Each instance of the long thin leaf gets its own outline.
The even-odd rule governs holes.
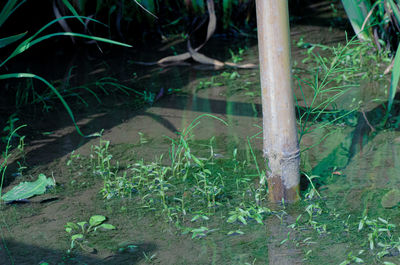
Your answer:
[[[85,25],[84,20],[83,22],[82,18],[79,17],[79,15],[75,9],[68,0],[62,0],[62,1],[64,4],[70,11],[74,16],[76,16],[79,21],[84,25]]]
[[[35,38],[48,27],[57,22],[64,19],[76,18],[76,16],[65,16],[54,20],[50,22],[43,27],[32,36],[22,42],[0,65],[1,68],[4,64],[17,55],[25,51],[35,44],[41,41],[52,37],[61,35],[70,36],[74,36],[86,38],[100,41],[123,46],[127,47],[131,47],[130,45],[114,41],[108,39],[81,34],[69,32],[57,33],[47,35],[40,38],[34,41],[32,40]],[[80,16],[81,18],[85,18],[94,22],[104,24],[94,19],[88,17]]]
[[[82,133],[77,124],[75,120],[75,118],[69,106],[62,96],[55,87],[46,80],[43,78],[34,74],[30,73],[12,73],[10,74],[6,74],[0,75],[0,80],[2,79],[17,78],[34,78],[40,80],[50,88],[60,100],[67,111],[69,115],[72,120],[77,131],[81,136],[87,137]]]
[[[31,42],[28,48],[44,40],[57,36],[71,36],[85,38],[89,39],[103,42],[113,44],[122,46],[127,47],[132,47],[131,45],[108,39],[100,37],[92,36],[84,34],[69,32],[59,32],[57,33],[49,34],[38,38]]]
[[[15,10],[25,2],[27,1],[25,0],[21,1],[17,6],[18,0],[9,0],[5,5],[0,13],[0,28],[2,25]]]
[[[391,81],[389,93],[388,105],[387,114],[390,112],[393,102],[396,92],[396,91],[400,76],[400,44],[397,49],[395,58],[394,59],[393,71],[391,77]]]
[[[363,24],[370,9],[369,1],[349,0],[342,0],[342,3],[345,9],[347,15],[355,32],[359,39],[363,41],[367,40],[371,39],[370,38],[366,31],[362,31],[361,29]]]
[[[2,48],[21,39],[22,38],[27,34],[27,32],[23,32],[25,33],[22,33],[14,35],[0,39],[0,48]]]
[[[396,18],[398,23],[400,24],[400,12],[399,7],[395,4],[393,0],[388,0],[389,3],[391,8],[392,9],[394,14]]]

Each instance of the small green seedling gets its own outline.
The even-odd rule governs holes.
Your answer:
[[[346,265],[356,263],[364,263],[363,259],[360,258],[354,255],[353,254],[351,251],[349,254],[348,252],[347,259],[343,261],[343,262],[339,264],[342,265]],[[360,250],[358,254],[361,255],[364,251],[362,250]]]
[[[238,53],[236,53],[231,49],[229,49],[229,53],[231,54],[232,61],[235,63],[237,63],[243,60],[244,59],[240,56],[242,56],[245,50],[246,49],[239,48]]]
[[[190,233],[192,233],[192,239],[197,238],[195,239],[199,239],[205,237],[210,233],[219,230],[217,229],[209,229],[208,227],[202,226],[201,227],[195,228],[188,227],[183,230],[182,234],[184,235]]]
[[[229,236],[236,235],[242,235],[245,233],[243,232],[239,229],[235,230],[232,230],[227,233],[227,235],[231,235]]]
[[[113,225],[105,223],[106,217],[101,215],[93,215],[89,220],[89,222],[84,221],[75,223],[69,222],[65,225],[65,229],[67,233],[71,235],[71,242],[70,249],[66,252],[70,253],[72,249],[78,246],[85,251],[94,252],[94,250],[88,246],[87,236],[92,233],[96,232],[98,229],[103,230],[112,230],[117,229]]]

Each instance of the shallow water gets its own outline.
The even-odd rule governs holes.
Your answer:
[[[141,212],[135,201],[104,201],[98,193],[102,186],[101,182],[88,179],[79,163],[72,170],[65,165],[72,151],[83,156],[89,156],[92,146],[98,144],[99,139],[82,138],[76,132],[67,115],[61,111],[29,125],[32,132],[25,149],[29,171],[19,177],[12,177],[19,167],[15,160],[11,160],[6,190],[23,180],[30,180],[41,172],[54,176],[58,184],[56,195],[60,199],[47,203],[4,206],[2,233],[5,243],[1,249],[0,264],[10,264],[13,258],[16,264],[30,264],[45,260],[60,264],[142,264],[149,262],[165,264],[338,264],[345,260],[350,251],[356,252],[367,243],[361,239],[354,240],[346,229],[354,230],[362,216],[388,218],[392,223],[399,224],[398,205],[388,209],[381,206],[381,199],[386,193],[400,184],[398,156],[400,134],[394,130],[385,130],[371,133],[367,126],[358,126],[364,117],[359,112],[352,121],[325,127],[304,136],[301,145],[303,149],[313,145],[323,139],[322,143],[302,154],[302,170],[321,177],[315,182],[323,200],[304,201],[291,207],[277,210],[282,212],[281,219],[274,215],[267,218],[264,225],[238,226],[246,233],[241,236],[225,236],[232,225],[222,221],[210,221],[210,226],[218,227],[224,232],[210,235],[198,240],[183,236],[160,216]],[[193,131],[195,147],[200,154],[208,153],[208,139],[215,137],[215,157],[230,160],[236,148],[241,159],[250,161],[249,171],[254,171],[254,162],[247,139],[259,133],[262,126],[258,70],[210,70],[195,64],[166,68],[137,66],[129,62],[133,59],[151,61],[166,55],[153,48],[142,51],[124,52],[120,58],[115,53],[103,64],[92,63],[78,69],[80,73],[96,72],[85,77],[85,83],[105,73],[122,81],[125,85],[158,93],[162,88],[165,94],[152,105],[141,108],[131,97],[119,96],[105,98],[103,104],[88,109],[75,105],[78,124],[87,135],[104,129],[102,138],[110,141],[113,158],[121,162],[121,168],[139,159],[151,161],[163,154],[167,154],[172,143],[165,136],[174,138],[202,114],[211,114],[227,122],[228,126],[213,118],[203,117]],[[70,221],[79,222],[93,214],[103,214],[109,217],[109,222],[117,225],[118,230],[106,235],[99,234],[92,240],[100,246],[97,253],[79,253],[72,259],[64,259],[69,242],[63,226]],[[309,42],[331,45],[345,38],[341,30],[307,26],[292,26],[292,38],[297,41],[303,34]],[[208,46],[206,52],[221,59],[229,60],[229,48],[247,47],[243,57],[245,63],[257,63],[257,47],[254,40],[247,40],[233,44],[228,41],[215,39]],[[352,90],[337,104],[344,109],[355,100],[368,101],[384,97],[383,83],[369,81]],[[322,206],[324,212],[315,216],[319,223],[308,223],[298,230],[286,227],[296,222],[296,217],[301,213],[305,216],[311,202]],[[262,165],[262,140],[256,137],[250,140],[257,157],[258,164]],[[364,106],[369,119],[379,118],[379,106],[373,102]],[[292,58],[298,62],[304,57],[302,50],[293,46]],[[118,252],[118,246],[131,243],[137,246],[137,250]],[[384,260],[394,262],[398,256],[394,253]],[[328,233],[321,233],[323,224],[328,224]],[[331,235],[336,233],[344,233],[341,239]],[[166,96],[168,89],[180,90]],[[299,97],[302,92],[295,87],[295,94]],[[373,257],[369,261],[378,262]],[[287,243],[281,243],[288,237]]]

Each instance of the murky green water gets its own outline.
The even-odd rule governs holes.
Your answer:
[[[165,210],[145,208],[141,197],[105,200],[99,192],[104,186],[101,178],[94,178],[90,170],[91,147],[98,144],[98,139],[91,140],[79,138],[65,115],[49,124],[37,124],[35,129],[41,132],[52,130],[51,136],[34,136],[25,149],[27,162],[34,165],[20,177],[15,178],[9,187],[23,180],[29,180],[41,172],[54,176],[58,184],[54,193],[59,199],[53,202],[3,206],[1,230],[4,241],[0,253],[0,264],[37,264],[41,261],[47,261],[51,264],[339,264],[351,264],[359,258],[366,264],[398,263],[400,242],[398,199],[394,190],[400,187],[399,156],[400,134],[394,129],[372,131],[366,120],[376,126],[382,117],[378,99],[385,99],[385,80],[368,82],[363,81],[335,103],[338,109],[351,110],[352,105],[362,100],[365,119],[362,110],[317,130],[328,118],[321,117],[311,124],[314,131],[303,136],[301,144],[303,150],[319,144],[302,153],[302,169],[309,177],[316,176],[313,180],[320,197],[308,185],[303,191],[303,201],[288,207],[260,204],[271,209],[272,213],[263,213],[263,224],[258,224],[255,218],[247,218],[248,225],[238,222],[228,223],[229,211],[245,206],[241,201],[249,202],[251,196],[246,193],[221,199],[225,206],[213,210],[212,218],[192,222],[195,210],[178,225],[195,228],[208,227],[205,233],[192,239],[193,232],[183,233],[175,222],[165,222]],[[248,161],[243,167],[243,185],[248,185],[252,195],[258,184],[256,164],[263,170],[262,141],[257,135],[262,126],[258,70],[225,69],[216,71],[188,65],[167,68],[134,66],[130,60],[154,60],[154,56],[143,52],[144,58],[138,58],[138,53],[127,54],[109,62],[108,74],[115,76],[127,85],[158,93],[163,89],[165,95],[152,105],[138,111],[136,103],[123,96],[105,100],[104,105],[77,113],[79,124],[88,134],[105,129],[102,138],[110,141],[110,153],[115,167],[117,160],[121,173],[140,160],[150,163],[164,153],[164,164],[171,163],[168,152],[172,142],[164,136],[177,139],[177,132],[183,132],[200,114],[212,114],[227,122],[228,126],[215,119],[204,117],[192,132],[191,151],[202,159],[210,155],[210,138],[215,137],[212,146],[216,164],[228,182],[230,174],[234,176],[233,154],[237,151],[237,161]],[[71,257],[65,255],[71,241],[63,229],[66,223],[87,220],[92,214],[102,214],[108,217],[108,222],[117,226],[117,230],[90,236],[90,243],[96,247],[97,253],[78,251]],[[257,48],[253,40],[233,44],[217,41],[208,48],[211,55],[229,58],[229,49],[246,48],[243,59],[247,63],[257,63]],[[309,27],[293,27],[293,39],[297,40],[304,33],[311,32],[309,42],[330,44],[343,39],[343,33],[338,31],[313,34]],[[293,59],[300,62],[305,56],[300,48],[293,48]],[[302,93],[295,85],[295,94],[299,99]],[[16,162],[10,167],[10,174],[16,171]],[[195,209],[198,205],[194,202],[186,211]],[[82,157],[71,157],[73,150]],[[73,161],[71,166],[65,165],[69,160]],[[182,190],[181,197],[187,196]],[[312,91],[302,91],[309,95]],[[137,246],[130,250],[129,245]],[[309,183],[304,175],[305,184]]]

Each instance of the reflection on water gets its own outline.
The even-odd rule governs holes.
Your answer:
[[[135,152],[142,158],[152,160],[157,156],[167,152],[170,144],[163,136],[174,137],[190,125],[195,118],[205,113],[214,115],[228,122],[229,127],[214,119],[204,118],[193,131],[196,140],[204,140],[216,136],[216,154],[229,157],[235,149],[244,150],[249,161],[253,161],[249,149],[247,138],[259,133],[262,124],[259,91],[259,70],[225,69],[220,71],[200,70],[193,66],[180,66],[165,68],[136,66],[128,63],[125,57],[140,57],[134,59],[144,61],[138,54],[130,55],[124,54],[124,59],[116,58],[110,62],[109,75],[118,77],[126,86],[155,93],[162,91],[177,90],[181,92],[168,95],[166,91],[163,96],[151,106],[149,105],[138,111],[131,98],[123,96],[104,100],[104,104],[93,108],[75,112],[79,125],[85,133],[90,134],[104,129],[103,137],[115,145],[122,144],[137,144],[143,136],[152,140],[135,147]],[[391,188],[400,186],[400,161],[399,154],[400,136],[397,131],[385,131],[373,132],[370,125],[375,126],[383,116],[378,104],[364,104],[364,113],[358,112],[354,117],[354,121],[342,120],[320,129],[324,116],[313,125],[316,130],[304,136],[301,144],[303,150],[315,145],[316,146],[302,153],[302,170],[308,173],[320,176],[319,185],[322,196],[329,200],[336,201],[350,211],[381,211],[387,214],[389,210],[377,207],[377,203]],[[43,165],[59,158],[63,158],[76,148],[79,154],[87,154],[91,146],[99,140],[79,137],[67,115],[55,113],[51,122],[37,123],[35,128],[39,133],[26,149],[26,160],[35,165]],[[377,98],[379,94],[368,94],[370,84],[361,84],[361,90],[353,90],[337,104],[345,109],[354,102],[371,100]],[[248,49],[243,57],[244,61],[250,63],[257,63],[257,47],[251,42],[246,44]],[[253,148],[261,154],[262,140],[254,137],[251,143]],[[230,75],[223,75],[224,71],[230,73],[237,72],[239,76],[231,80]],[[200,82],[209,82],[214,81],[207,87],[199,86]],[[280,248],[272,248],[271,256],[279,252]],[[9,167],[11,173],[16,169],[16,163]],[[274,229],[271,234],[279,238]],[[51,135],[41,134],[51,130]],[[220,56],[226,56],[227,52],[223,51]],[[226,50],[232,47],[225,43]],[[100,72],[91,69],[94,75]],[[297,95],[302,93],[295,87]],[[272,228],[281,224],[271,224]],[[294,52],[295,59],[300,55]],[[155,58],[146,58],[149,62]]]

